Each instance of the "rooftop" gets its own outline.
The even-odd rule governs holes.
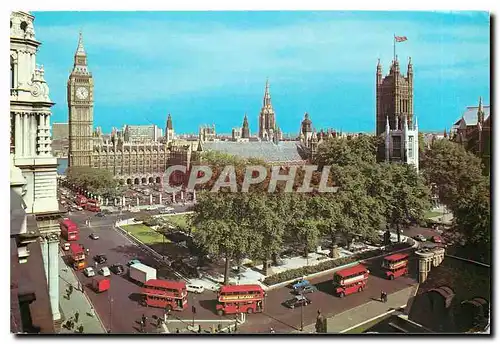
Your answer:
[[[254,158],[261,159],[268,162],[285,162],[302,161],[304,160],[299,153],[299,147],[297,143],[292,141],[280,142],[276,144],[272,142],[266,141],[235,142],[229,141],[218,141],[210,142],[203,142],[203,149],[217,151],[221,152],[246,158]]]

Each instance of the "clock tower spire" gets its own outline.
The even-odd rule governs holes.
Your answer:
[[[87,55],[83,43],[83,36],[80,31],[77,49],[74,56],[74,65],[68,80],[67,88],[68,110],[69,136],[69,154],[68,167],[84,166],[91,167],[92,165],[93,140],[92,136],[93,132],[93,90],[94,84],[92,75],[89,70],[87,64]]]

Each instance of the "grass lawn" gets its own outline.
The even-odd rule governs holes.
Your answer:
[[[391,314],[387,314],[387,315],[381,317],[373,320],[357,327],[345,332],[345,334],[360,334],[366,331],[375,325],[391,316]]]
[[[176,215],[164,216],[163,219],[167,221],[172,224],[172,225],[181,229],[187,229],[188,227],[188,215],[184,214],[179,214],[181,215]]]
[[[162,234],[156,232],[151,228],[142,224],[136,224],[132,225],[126,225],[121,227],[145,244],[150,245],[148,244],[167,243],[171,241],[166,238],[164,238]]]
[[[435,217],[444,215],[443,214],[442,212],[431,211],[427,211],[429,212],[426,212],[424,216],[426,220],[427,219]]]

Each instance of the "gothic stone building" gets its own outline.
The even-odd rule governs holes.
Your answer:
[[[414,121],[413,102],[413,66],[410,57],[407,69],[407,76],[401,75],[399,63],[397,55],[390,68],[389,74],[384,77],[382,75],[382,67],[379,60],[377,65],[376,78],[376,135],[381,138],[377,156],[380,161],[402,162],[414,165],[418,171],[418,131],[417,120]]]
[[[113,130],[110,139],[105,139],[100,130],[93,132],[94,81],[87,62],[87,54],[84,48],[81,32],[74,58],[74,65],[67,84],[67,93],[69,117],[69,167],[89,167],[109,170],[122,184],[139,184],[162,183],[164,173],[168,166],[175,164],[186,165],[189,169],[191,154],[191,148],[187,146],[174,145],[172,120],[169,113],[166,128],[166,138],[161,143],[157,140],[150,140],[138,143],[134,140],[130,140],[126,137],[127,131],[122,132]],[[181,174],[174,174],[172,177],[174,182],[180,182]]]

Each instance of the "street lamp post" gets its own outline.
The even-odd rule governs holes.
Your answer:
[[[108,333],[111,333],[112,325],[112,305],[113,299],[111,298],[109,298],[109,326]]]
[[[302,333],[304,326],[304,322],[303,311],[304,303],[306,302],[302,301],[301,306],[301,326],[300,330]],[[301,291],[300,294],[303,300],[304,296],[303,291]]]

